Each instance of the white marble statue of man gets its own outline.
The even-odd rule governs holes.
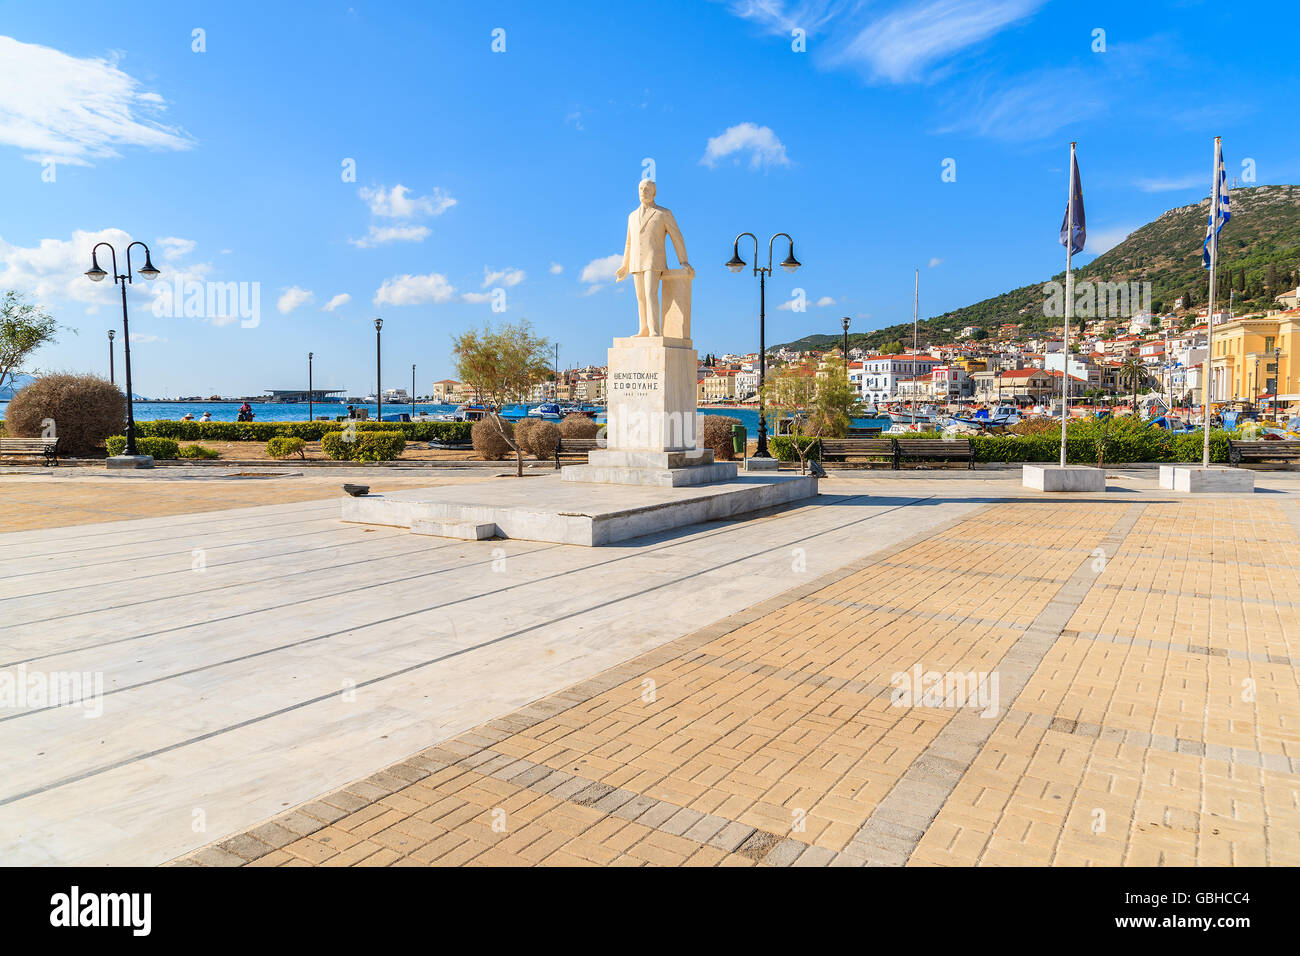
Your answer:
[[[629,215],[625,247],[622,264],[615,276],[620,281],[632,274],[639,308],[640,327],[637,336],[657,336],[662,334],[659,286],[662,274],[668,271],[665,237],[671,238],[680,265],[692,279],[695,273],[688,261],[684,241],[671,211],[655,203],[656,186],[653,180],[645,179],[639,183],[640,206]]]

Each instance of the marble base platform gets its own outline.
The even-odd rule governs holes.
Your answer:
[[[738,474],[738,465],[733,462],[711,462],[687,467],[628,467],[593,465],[571,465],[561,468],[561,477],[563,481],[595,484],[645,486],[670,488],[695,486],[735,480]]]
[[[1207,468],[1196,466],[1161,465],[1159,469],[1160,488],[1169,490],[1192,493],[1254,493],[1254,474],[1248,470],[1233,468]]]
[[[107,469],[129,469],[154,468],[154,457],[147,455],[122,455],[108,457],[105,462]]]
[[[1034,465],[1025,464],[1023,468],[1023,487],[1045,492],[1106,492],[1105,470],[1084,466]]]
[[[473,540],[500,537],[588,546],[598,546],[697,523],[730,518],[817,496],[817,479],[807,476],[735,476],[735,463],[719,463],[732,468],[732,479],[697,487],[667,487],[585,484],[550,476],[408,490],[342,499],[341,518],[348,522],[410,528],[413,532]]]

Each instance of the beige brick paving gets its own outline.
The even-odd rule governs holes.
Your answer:
[[[1300,619],[1300,550],[1294,501],[1196,498],[1173,501],[1004,502],[792,593],[739,620],[712,626],[543,700],[177,861],[180,865],[853,865],[870,862],[921,865],[1295,865],[1300,863]],[[918,665],[925,671],[997,674],[1003,693],[995,716],[981,717],[975,708],[891,704],[891,678]]]

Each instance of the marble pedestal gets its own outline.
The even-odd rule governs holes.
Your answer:
[[[586,465],[570,465],[562,469],[562,480],[574,482],[679,487],[734,480],[739,467],[733,462],[714,462],[712,451],[698,448],[696,398],[698,355],[685,335],[616,337],[608,353],[606,449],[591,452]],[[689,293],[679,288],[669,298],[664,330],[689,334],[689,324],[678,298]],[[679,284],[688,288],[690,280],[682,279]]]
[[[1102,492],[1106,491],[1104,470],[1085,466],[1033,465],[1025,464],[1023,468],[1022,478],[1024,487],[1045,492]]]
[[[1183,466],[1161,465],[1159,471],[1161,489],[1192,493],[1254,493],[1254,475],[1251,471],[1234,468],[1206,468],[1198,466]]]

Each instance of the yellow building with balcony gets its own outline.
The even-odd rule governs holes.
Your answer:
[[[1300,309],[1264,316],[1248,316],[1214,325],[1211,365],[1211,400],[1217,402],[1238,401],[1256,403],[1260,396],[1276,394],[1281,405],[1300,403],[1300,382],[1293,357],[1300,348]]]

